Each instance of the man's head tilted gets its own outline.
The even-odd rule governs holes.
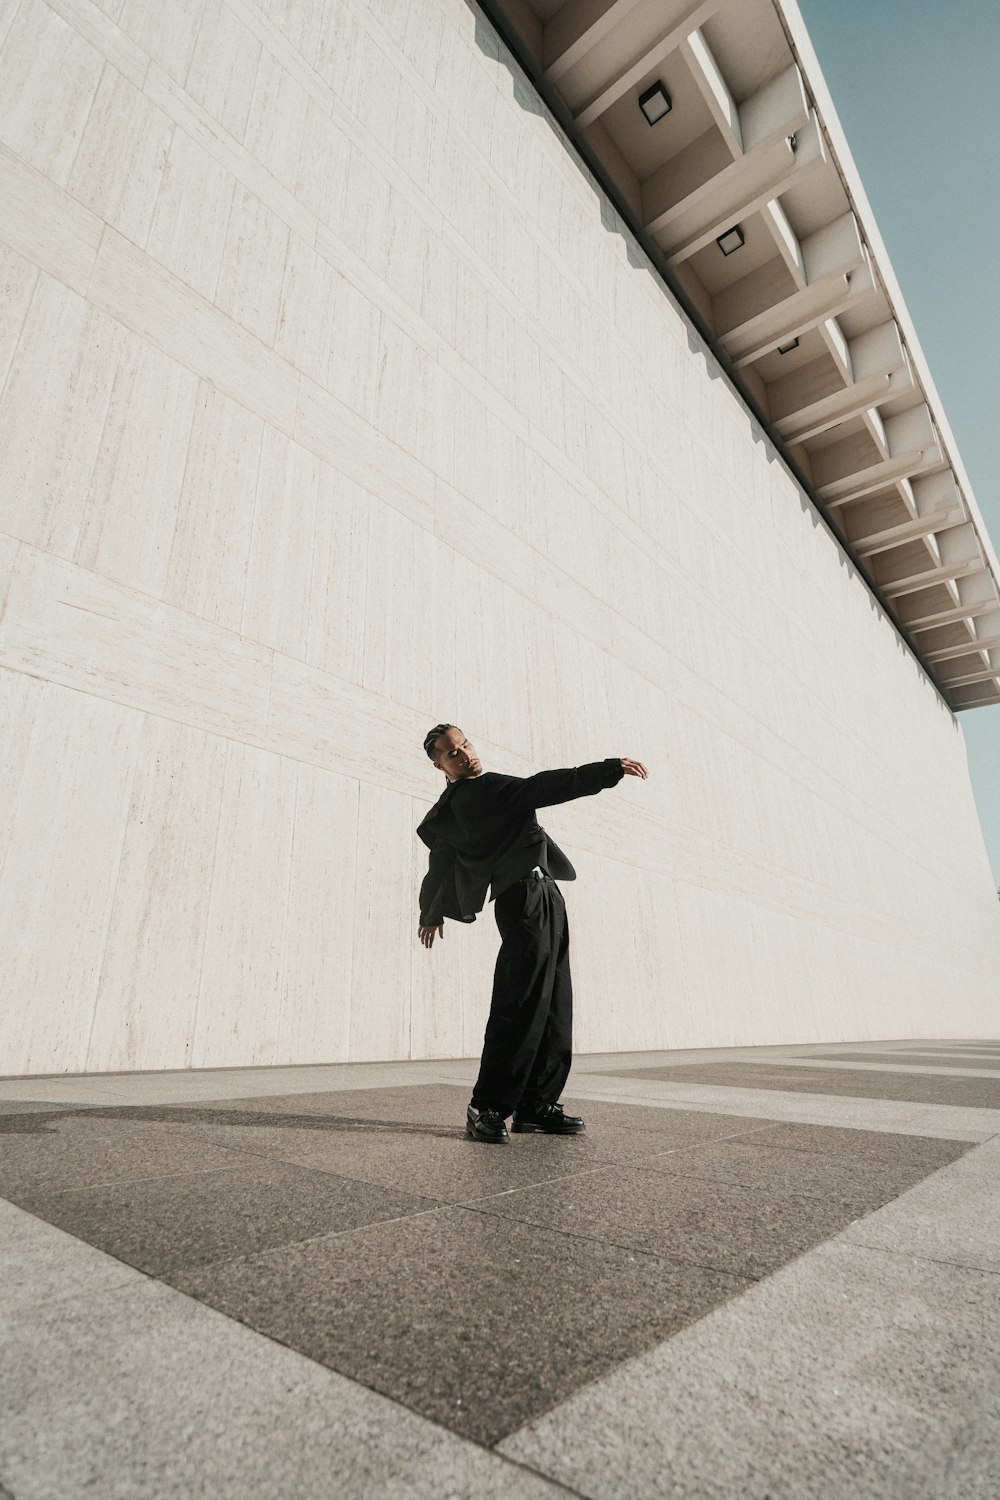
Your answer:
[[[425,752],[436,767],[444,773],[449,782],[473,778],[481,773],[482,765],[473,747],[460,729],[451,724],[439,724],[429,731],[423,742]]]

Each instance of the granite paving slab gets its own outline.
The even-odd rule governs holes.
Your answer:
[[[604,1245],[616,1245],[706,1267],[750,1280],[758,1279],[853,1222],[859,1212],[853,1204],[770,1187],[765,1194],[740,1183],[660,1172],[649,1167],[606,1170],[568,1180],[524,1189],[473,1205],[476,1212],[544,1227],[566,1235],[582,1236]],[[870,1194],[866,1209],[885,1201]]]
[[[354,1122],[346,1131],[337,1120],[316,1116],[322,1128],[291,1126],[197,1124],[191,1127],[192,1133],[237,1152],[250,1153],[299,1166],[413,1192],[442,1201],[455,1202],[489,1196],[520,1186],[589,1171],[616,1162],[640,1161],[662,1147],[656,1144],[666,1138],[622,1129],[604,1129],[574,1137],[514,1136],[509,1145],[497,1148],[470,1140],[463,1129],[444,1132],[416,1126],[409,1134],[399,1129],[374,1129],[369,1122]]]
[[[905,1213],[901,1212],[902,1204],[891,1204],[846,1229],[842,1237],[867,1247],[906,1256],[916,1256],[1000,1274],[1000,1138],[996,1138],[972,1149],[946,1172],[935,1174],[910,1190],[905,1199]]]
[[[558,1500],[566,1491],[318,1364],[24,1214],[53,1269],[61,1253],[67,1282],[90,1293],[52,1302],[46,1282],[22,1314],[4,1319],[4,1358],[0,1362],[0,1474],[17,1500],[290,1500]],[[119,1284],[107,1289],[100,1281],[106,1266],[118,1272]],[[19,1211],[0,1205],[0,1222]]]
[[[505,1440],[499,1449],[593,1500],[736,1500],[996,1500],[995,1393],[1000,1371],[1000,1308],[994,1276],[865,1250],[838,1241],[815,1249],[655,1349],[628,1362]]]
[[[892,1162],[883,1157],[850,1158],[841,1153],[812,1152],[744,1141],[728,1141],[710,1146],[691,1147],[645,1161],[641,1166],[650,1171],[744,1184],[769,1197],[776,1191],[822,1197],[830,1204],[836,1203],[854,1218],[874,1210],[925,1178],[928,1170],[922,1162],[899,1160]]]
[[[489,1444],[636,1352],[650,1347],[747,1285],[746,1279],[462,1209],[448,1208],[390,1225],[378,1225],[216,1265],[171,1272],[167,1279],[179,1289],[467,1437]]]
[[[958,1107],[1000,1109],[1000,1079],[957,1078],[871,1070],[866,1071],[801,1069],[763,1063],[748,1063],[740,1065],[695,1064],[624,1070],[608,1070],[607,1075],[663,1082],[722,1085],[741,1088],[814,1093],[841,1096],[944,1104]]]
[[[888,1131],[860,1129],[848,1126],[780,1122],[772,1125],[753,1138],[755,1144],[774,1146],[782,1149],[845,1155],[850,1161],[863,1161],[873,1157],[891,1163],[899,1162],[922,1167],[925,1175],[961,1157],[969,1148],[968,1142],[929,1135],[892,1133]]]
[[[257,1161],[221,1172],[205,1171],[53,1193],[21,1193],[20,1204],[51,1223],[151,1275],[162,1276],[176,1268],[197,1265],[346,1230],[377,1220],[389,1220],[435,1207],[434,1202],[415,1195],[272,1161]]]
[[[958,1056],[921,1053],[875,1053],[855,1052],[833,1053],[818,1052],[809,1055],[812,1060],[823,1061],[885,1063],[918,1067],[923,1065],[929,1068],[982,1069],[1000,1069],[1000,1058],[992,1055],[980,1057],[974,1060],[963,1054]]]
[[[24,1112],[0,1116],[0,1195],[19,1202],[27,1196],[100,1183],[122,1182],[137,1178],[241,1166],[240,1158],[220,1147],[179,1137],[159,1127],[155,1121],[123,1119],[114,1109],[97,1115],[82,1113],[75,1107],[53,1112]]]

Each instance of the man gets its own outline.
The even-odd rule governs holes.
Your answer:
[[[485,772],[473,746],[456,726],[440,723],[425,736],[424,751],[448,781],[442,796],[418,826],[417,833],[430,850],[428,871],[421,885],[418,937],[428,950],[444,933],[443,918],[472,923],[490,891],[501,940],[479,1074],[467,1112],[467,1134],[488,1144],[509,1142],[505,1119],[513,1114],[513,1131],[574,1134],[584,1130],[583,1118],[566,1114],[558,1100],[570,1070],[572,1047],[572,995],[565,901],[554,878],[575,879],[574,867],[536,821],[535,809],[591,795],[617,784],[625,774],[645,778],[648,770],[636,759],[614,758],[569,769],[547,771],[525,778]]]

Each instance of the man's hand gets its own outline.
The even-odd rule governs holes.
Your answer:
[[[420,926],[418,929],[418,936],[420,941],[426,948],[431,949],[436,935],[439,935],[443,941],[444,931],[443,923],[436,926]]]
[[[636,776],[645,779],[648,777],[648,772],[644,764],[636,760],[622,756],[621,762],[626,775]]]

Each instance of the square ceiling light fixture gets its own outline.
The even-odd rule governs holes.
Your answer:
[[[790,341],[777,347],[777,351],[781,356],[788,353],[799,347],[799,338],[796,337]]]
[[[652,126],[672,110],[672,100],[661,82],[657,81],[654,85],[642,93],[638,99],[639,105],[648,122]]]
[[[745,242],[745,237],[741,228],[737,225],[718,237],[716,241],[724,256],[728,256],[743,246]]]

